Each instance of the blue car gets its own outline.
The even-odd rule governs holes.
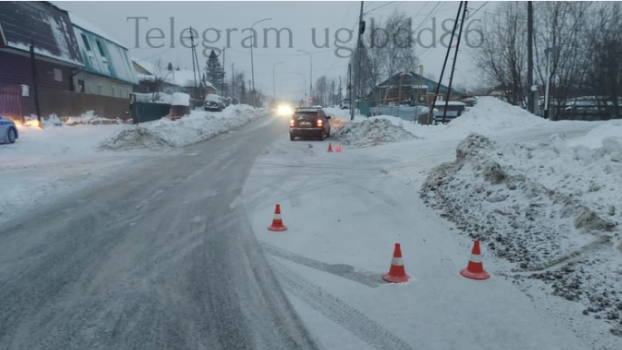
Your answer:
[[[19,136],[17,128],[15,124],[12,120],[3,118],[4,117],[0,116],[0,143],[7,143],[11,144],[15,142]]]

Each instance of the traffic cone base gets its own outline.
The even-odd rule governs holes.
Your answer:
[[[281,216],[280,205],[276,204],[275,212],[273,220],[271,225],[267,229],[271,231],[276,231],[278,232],[287,230],[287,227],[283,225],[283,222]]]
[[[490,275],[485,271],[478,273],[469,272],[467,268],[460,270],[460,274],[465,277],[468,278],[476,280],[485,280],[490,278]]]
[[[281,224],[282,225],[278,226],[272,225],[268,227],[268,230],[277,232],[286,231],[287,229],[287,227]]]
[[[406,274],[405,269],[403,265],[402,258],[400,243],[396,243],[395,246],[393,257],[391,265],[390,270],[387,274],[382,275],[382,279],[386,282],[391,283],[402,283],[407,282],[410,278],[410,276]]]
[[[474,241],[474,245],[472,249],[472,253],[467,266],[465,269],[460,270],[460,274],[465,277],[476,280],[485,280],[491,277],[484,269],[481,256],[480,245],[480,241]]]

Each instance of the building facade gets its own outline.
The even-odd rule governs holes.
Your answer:
[[[133,64],[128,53],[128,49],[118,41],[110,37],[100,30],[72,14],[71,19],[82,57],[84,61],[84,68],[73,76],[73,85],[76,92],[120,98],[128,98],[133,91],[133,86],[138,83]]]

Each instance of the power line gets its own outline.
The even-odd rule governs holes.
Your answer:
[[[169,48],[168,49],[156,54],[150,56],[146,58],[142,58],[140,59],[144,61],[154,57],[157,56],[161,55],[175,48],[173,47]]]
[[[488,1],[487,1],[478,8],[473,13],[469,14],[469,17],[472,17],[473,16],[478,12],[486,5],[490,2]]]
[[[392,1],[387,3],[386,3],[375,8],[370,10],[363,13],[365,15],[372,12],[384,7],[389,6],[397,2],[398,1]]]

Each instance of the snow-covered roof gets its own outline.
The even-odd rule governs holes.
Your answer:
[[[73,13],[69,13],[70,19],[73,25],[81,28],[94,34],[99,36],[126,49],[128,48],[118,40],[112,37],[102,30],[83,19],[79,17]]]
[[[84,71],[115,79],[133,84],[139,84],[134,67],[126,48],[115,42],[111,41],[107,38],[84,28],[76,24],[73,28],[77,38],[79,38],[78,42],[84,62]]]
[[[43,57],[52,59],[75,66],[82,66],[82,59],[77,41],[67,12],[48,2],[24,2],[9,1],[0,3],[0,26],[7,46],[14,49],[29,52],[31,41],[34,41],[35,53]]]

